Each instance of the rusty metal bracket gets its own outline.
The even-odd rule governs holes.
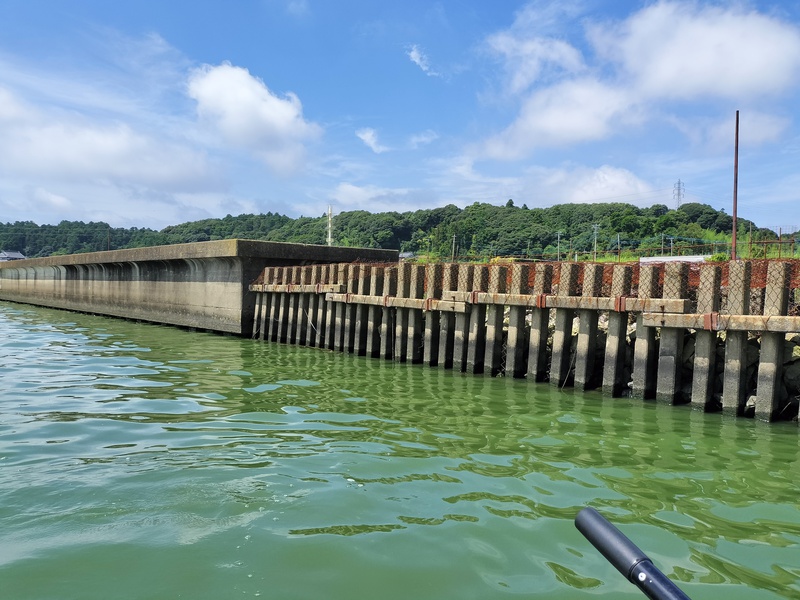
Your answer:
[[[536,308],[543,309],[547,308],[547,295],[545,294],[538,294],[536,297],[536,303],[535,301]]]
[[[614,311],[619,312],[626,312],[626,296],[616,296],[614,299]]]
[[[703,316],[704,329],[710,331],[718,331],[719,323],[719,312],[712,312],[710,313],[705,313]]]

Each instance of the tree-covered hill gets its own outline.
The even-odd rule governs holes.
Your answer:
[[[442,256],[518,256],[555,258],[557,251],[585,255],[594,251],[596,241],[598,252],[630,251],[642,254],[667,250],[686,253],[723,251],[730,246],[732,217],[705,204],[687,203],[675,211],[660,203],[644,209],[622,203],[570,204],[530,209],[508,200],[503,206],[477,202],[462,209],[454,205],[407,212],[370,213],[365,211],[342,212],[333,218],[333,236],[335,245],[393,249]],[[0,249],[20,252],[30,257],[235,238],[314,244],[325,244],[327,233],[327,216],[292,218],[270,212],[256,215],[248,214],[183,223],[157,231],[145,228],[114,228],[103,222],[63,221],[57,225],[38,225],[32,222],[0,223]],[[760,228],[748,220],[739,219],[739,236],[758,245],[760,241],[777,239],[774,231]]]

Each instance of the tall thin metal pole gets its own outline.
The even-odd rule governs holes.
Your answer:
[[[557,232],[557,256],[556,261],[560,261],[560,237],[562,233],[563,232]]]
[[[739,110],[736,111],[735,130],[735,147],[734,170],[733,203],[732,242],[731,259],[736,261],[737,257],[736,253],[737,243],[737,205],[738,183],[738,159],[739,137]]]
[[[328,205],[327,218],[327,246],[333,246],[332,227],[333,229],[332,222],[332,205]]]

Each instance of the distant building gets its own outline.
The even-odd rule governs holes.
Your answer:
[[[4,262],[9,261],[26,259],[27,257],[22,254],[22,253],[14,251],[0,251],[0,262]]]

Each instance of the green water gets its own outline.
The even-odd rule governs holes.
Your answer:
[[[610,518],[693,598],[759,599],[800,597],[800,447],[796,426],[762,424],[623,399],[612,399],[508,379],[490,379],[333,353],[9,304],[0,302],[0,598],[9,599],[239,598],[346,599],[644,598],[587,543],[572,525],[576,512],[590,503]]]

